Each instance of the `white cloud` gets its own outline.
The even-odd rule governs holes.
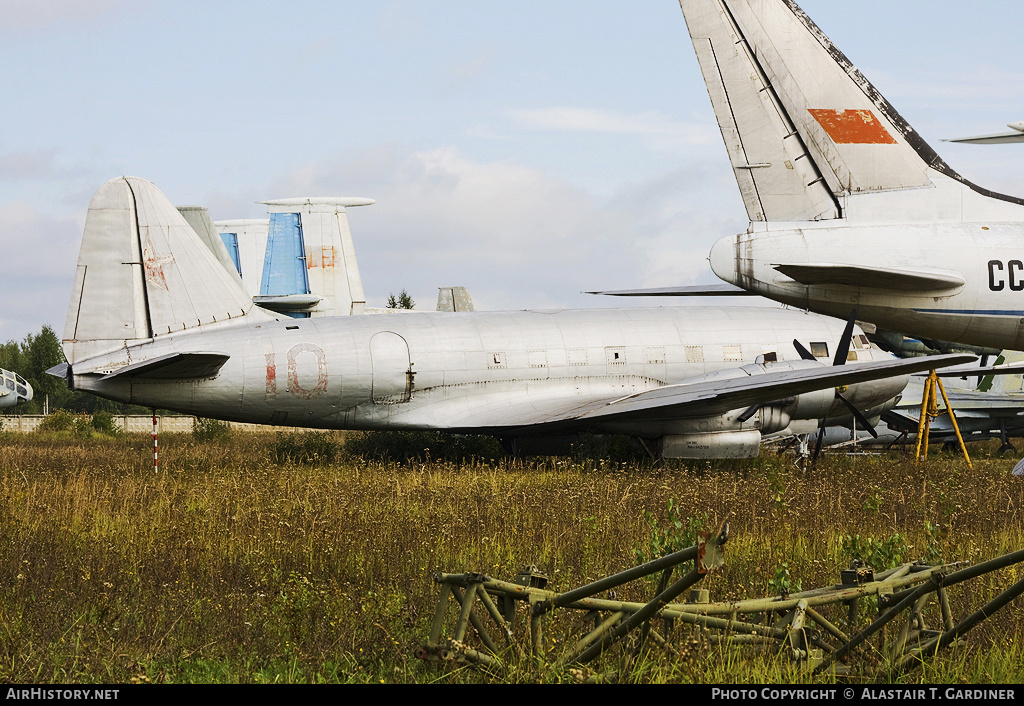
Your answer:
[[[656,111],[628,114],[613,111],[563,106],[511,111],[510,115],[519,124],[527,129],[574,132],[589,132],[668,137],[694,144],[704,144],[719,137],[708,125],[675,122]]]
[[[681,171],[612,198],[599,198],[572,184],[516,163],[472,161],[454,147],[407,153],[393,147],[345,159],[327,159],[300,166],[279,182],[274,191],[291,195],[366,195],[378,200],[373,207],[352,210],[349,215],[364,284],[370,305],[382,305],[388,293],[407,289],[422,307],[432,307],[437,286],[466,285],[480,309],[553,308],[641,304],[579,295],[589,289],[691,283],[708,272],[707,253],[716,236],[734,232],[728,207],[701,215],[723,187],[734,193],[736,185],[716,183],[701,172]],[[342,187],[358,175],[355,164],[363,166],[359,189]],[[682,190],[696,184],[704,197],[685,197]],[[736,195],[738,214],[744,213]]]

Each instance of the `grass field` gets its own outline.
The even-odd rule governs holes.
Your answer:
[[[713,601],[770,595],[780,585],[782,564],[803,588],[832,585],[849,562],[850,536],[870,540],[878,561],[983,560],[1024,547],[1024,479],[1009,476],[1015,459],[998,459],[990,447],[972,448],[977,457],[973,473],[957,457],[934,453],[922,466],[898,456],[825,457],[814,470],[798,471],[789,459],[699,463],[658,470],[644,464],[562,459],[517,464],[509,462],[384,462],[337,454],[338,437],[314,436],[323,453],[294,454],[295,438],[240,434],[198,442],[193,436],[162,436],[159,475],[153,472],[149,437],[60,434],[0,435],[0,682],[384,682],[573,681],[580,673],[523,665],[501,676],[415,659],[413,652],[428,636],[438,592],[433,573],[474,571],[510,580],[523,565],[537,564],[560,592],[636,564],[638,554],[655,554],[676,520],[703,519],[708,528],[728,518],[732,528],[724,572],[704,580]],[[911,672],[870,678],[900,682],[1024,682],[1024,604],[1019,600],[969,634],[968,643]],[[619,676],[626,682],[757,682],[834,681],[795,673],[787,661],[719,646],[680,628],[681,658],[651,652]],[[955,615],[961,616],[1024,575],[1020,565],[986,577],[953,594]],[[614,669],[617,652],[601,659],[595,669]],[[627,600],[650,599],[641,585]]]

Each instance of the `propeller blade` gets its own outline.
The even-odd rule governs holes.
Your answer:
[[[852,309],[838,346],[833,363],[834,366],[846,364],[852,339],[853,329],[855,325],[856,313],[856,309]]]
[[[762,405],[760,404],[756,404],[749,407],[742,413],[737,417],[737,421],[742,423],[748,421],[752,416],[758,412]]]
[[[804,360],[816,360],[813,354],[808,351],[796,338],[793,342],[794,347],[800,356]]]
[[[823,419],[819,426],[814,449],[811,455],[811,462],[815,463],[822,450],[825,431],[824,421]]]
[[[851,413],[857,422],[864,430],[868,431],[871,436],[876,439],[878,438],[878,434],[869,422],[855,406],[839,393],[837,391],[836,396],[843,403]]]

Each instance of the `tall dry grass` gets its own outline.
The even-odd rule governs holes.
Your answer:
[[[708,515],[708,526],[729,519],[732,530],[724,572],[706,581],[714,601],[768,595],[778,566],[784,561],[805,588],[836,583],[846,562],[842,539],[849,534],[884,539],[900,533],[908,546],[906,560],[938,550],[944,560],[981,560],[1024,547],[1024,483],[1008,474],[1013,461],[981,457],[972,473],[951,456],[919,466],[895,456],[824,459],[816,469],[801,473],[786,459],[692,464],[666,469],[592,461],[548,460],[527,464],[380,463],[344,457],[330,464],[278,462],[274,437],[240,435],[200,444],[187,435],[162,437],[160,474],[153,472],[149,437],[75,439],[69,436],[3,435],[0,444],[0,680],[13,682],[86,681],[465,681],[485,677],[418,662],[411,652],[426,640],[437,596],[433,573],[475,570],[509,580],[523,565],[536,564],[549,575],[553,589],[562,591],[634,564],[636,551],[650,545],[651,522],[664,523],[670,497],[685,515]],[[1021,679],[1017,648],[1024,610],[1016,604],[971,635],[976,657],[961,651],[936,664],[970,680]],[[679,662],[652,660],[630,679],[644,680],[789,679],[786,665],[766,669],[728,653],[691,651]],[[957,594],[958,607],[976,606],[1022,575],[1018,569],[1001,572]],[[622,598],[644,600],[649,585],[627,589]],[[926,535],[925,522],[940,525],[939,534]]]

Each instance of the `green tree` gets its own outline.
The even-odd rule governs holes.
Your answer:
[[[107,412],[115,414],[146,414],[150,410],[136,405],[124,404],[104,399],[86,392],[69,390],[62,379],[46,374],[47,370],[66,361],[59,338],[50,326],[44,325],[38,334],[30,334],[21,342],[9,341],[0,345],[0,368],[15,371],[27,380],[32,387],[34,395],[32,401],[4,411],[10,414],[41,414],[47,402],[50,410],[66,409],[79,413],[92,414],[96,412]]]
[[[404,288],[403,289],[397,298],[393,293],[390,293],[387,301],[386,308],[393,309],[405,309],[409,310],[413,309],[415,305],[414,301]]]
[[[45,372],[49,369],[66,361],[60,342],[50,325],[44,325],[39,334],[27,336],[24,343],[24,359],[25,365],[23,374],[32,385],[37,399],[48,395],[53,403],[67,394],[68,390],[62,380]]]

